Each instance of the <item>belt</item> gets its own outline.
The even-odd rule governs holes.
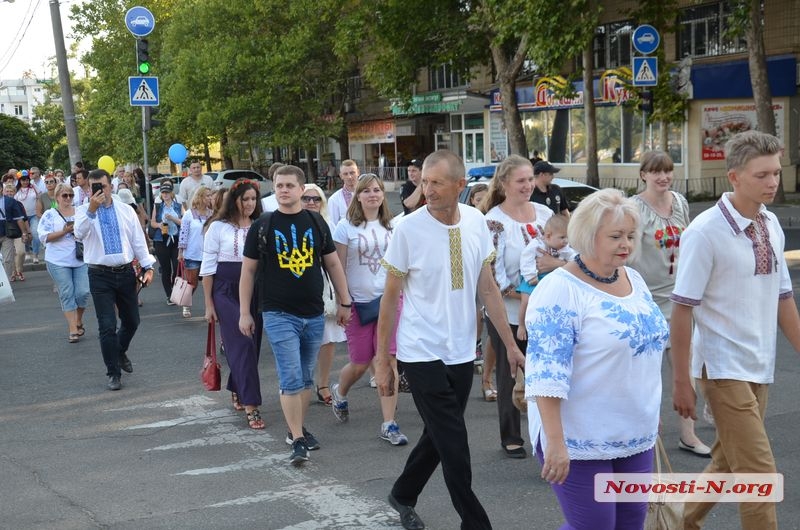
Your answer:
[[[124,265],[114,266],[109,266],[97,264],[88,264],[88,268],[98,270],[114,273],[119,273],[128,272],[132,271],[132,263],[122,264]]]

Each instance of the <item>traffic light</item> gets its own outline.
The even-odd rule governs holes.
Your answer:
[[[151,69],[149,53],[148,47],[149,43],[147,39],[137,39],[137,61],[139,74],[144,75],[148,75]]]
[[[157,126],[161,125],[162,121],[158,120],[153,117],[159,113],[159,109],[156,107],[144,107],[144,122],[143,127],[144,131],[148,131]]]
[[[645,90],[640,93],[640,102],[638,106],[639,110],[650,115],[653,111],[653,91]]]

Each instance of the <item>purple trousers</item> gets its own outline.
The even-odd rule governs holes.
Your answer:
[[[569,471],[566,481],[562,485],[550,484],[559,502],[566,521],[560,530],[642,530],[647,512],[647,503],[599,503],[594,500],[594,476],[598,473],[652,473],[654,455],[652,448],[646,451],[629,457],[606,460],[570,460]],[[537,443],[536,454],[541,464],[544,460],[541,445]]]
[[[261,313],[257,309],[257,302],[255,294],[252,298],[250,310],[255,322],[255,333],[253,337],[248,337],[239,332],[239,282],[241,263],[235,262],[219,262],[212,289],[212,296],[220,327],[220,333],[225,350],[225,355],[230,371],[226,389],[237,394],[242,405],[260,406],[262,402],[258,365],[263,329]]]

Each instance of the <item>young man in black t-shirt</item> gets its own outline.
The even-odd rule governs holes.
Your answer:
[[[545,205],[551,209],[556,214],[562,214],[569,217],[569,205],[565,194],[560,186],[551,183],[555,174],[561,170],[546,161],[539,161],[534,166],[535,185],[530,201]]]
[[[327,270],[337,294],[339,306],[337,318],[340,325],[345,325],[349,319],[351,303],[342,266],[338,258],[328,225],[319,214],[302,209],[300,200],[304,189],[305,175],[299,167],[288,165],[278,169],[274,176],[274,188],[278,203],[278,210],[263,215],[251,225],[245,244],[240,282],[240,331],[247,336],[255,332],[250,306],[258,272],[259,310],[263,312],[264,328],[275,356],[280,388],[280,402],[289,430],[286,441],[292,445],[291,464],[299,465],[308,460],[308,451],[320,448],[318,442],[304,427],[304,420],[314,384],[313,375],[324,327],[324,316],[322,266]]]
[[[421,178],[422,160],[414,159],[408,164],[408,179],[401,188],[400,193],[401,201],[405,215],[409,214],[425,204],[425,199],[422,193]]]

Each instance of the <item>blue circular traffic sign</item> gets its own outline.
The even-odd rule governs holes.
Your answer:
[[[131,7],[126,13],[125,18],[126,28],[137,38],[148,36],[153,30],[155,25],[155,20],[153,15],[147,8],[140,6]]]
[[[632,44],[635,50],[642,54],[646,55],[654,52],[658,48],[660,41],[660,37],[658,31],[651,25],[644,24],[637,27],[632,34]]]

